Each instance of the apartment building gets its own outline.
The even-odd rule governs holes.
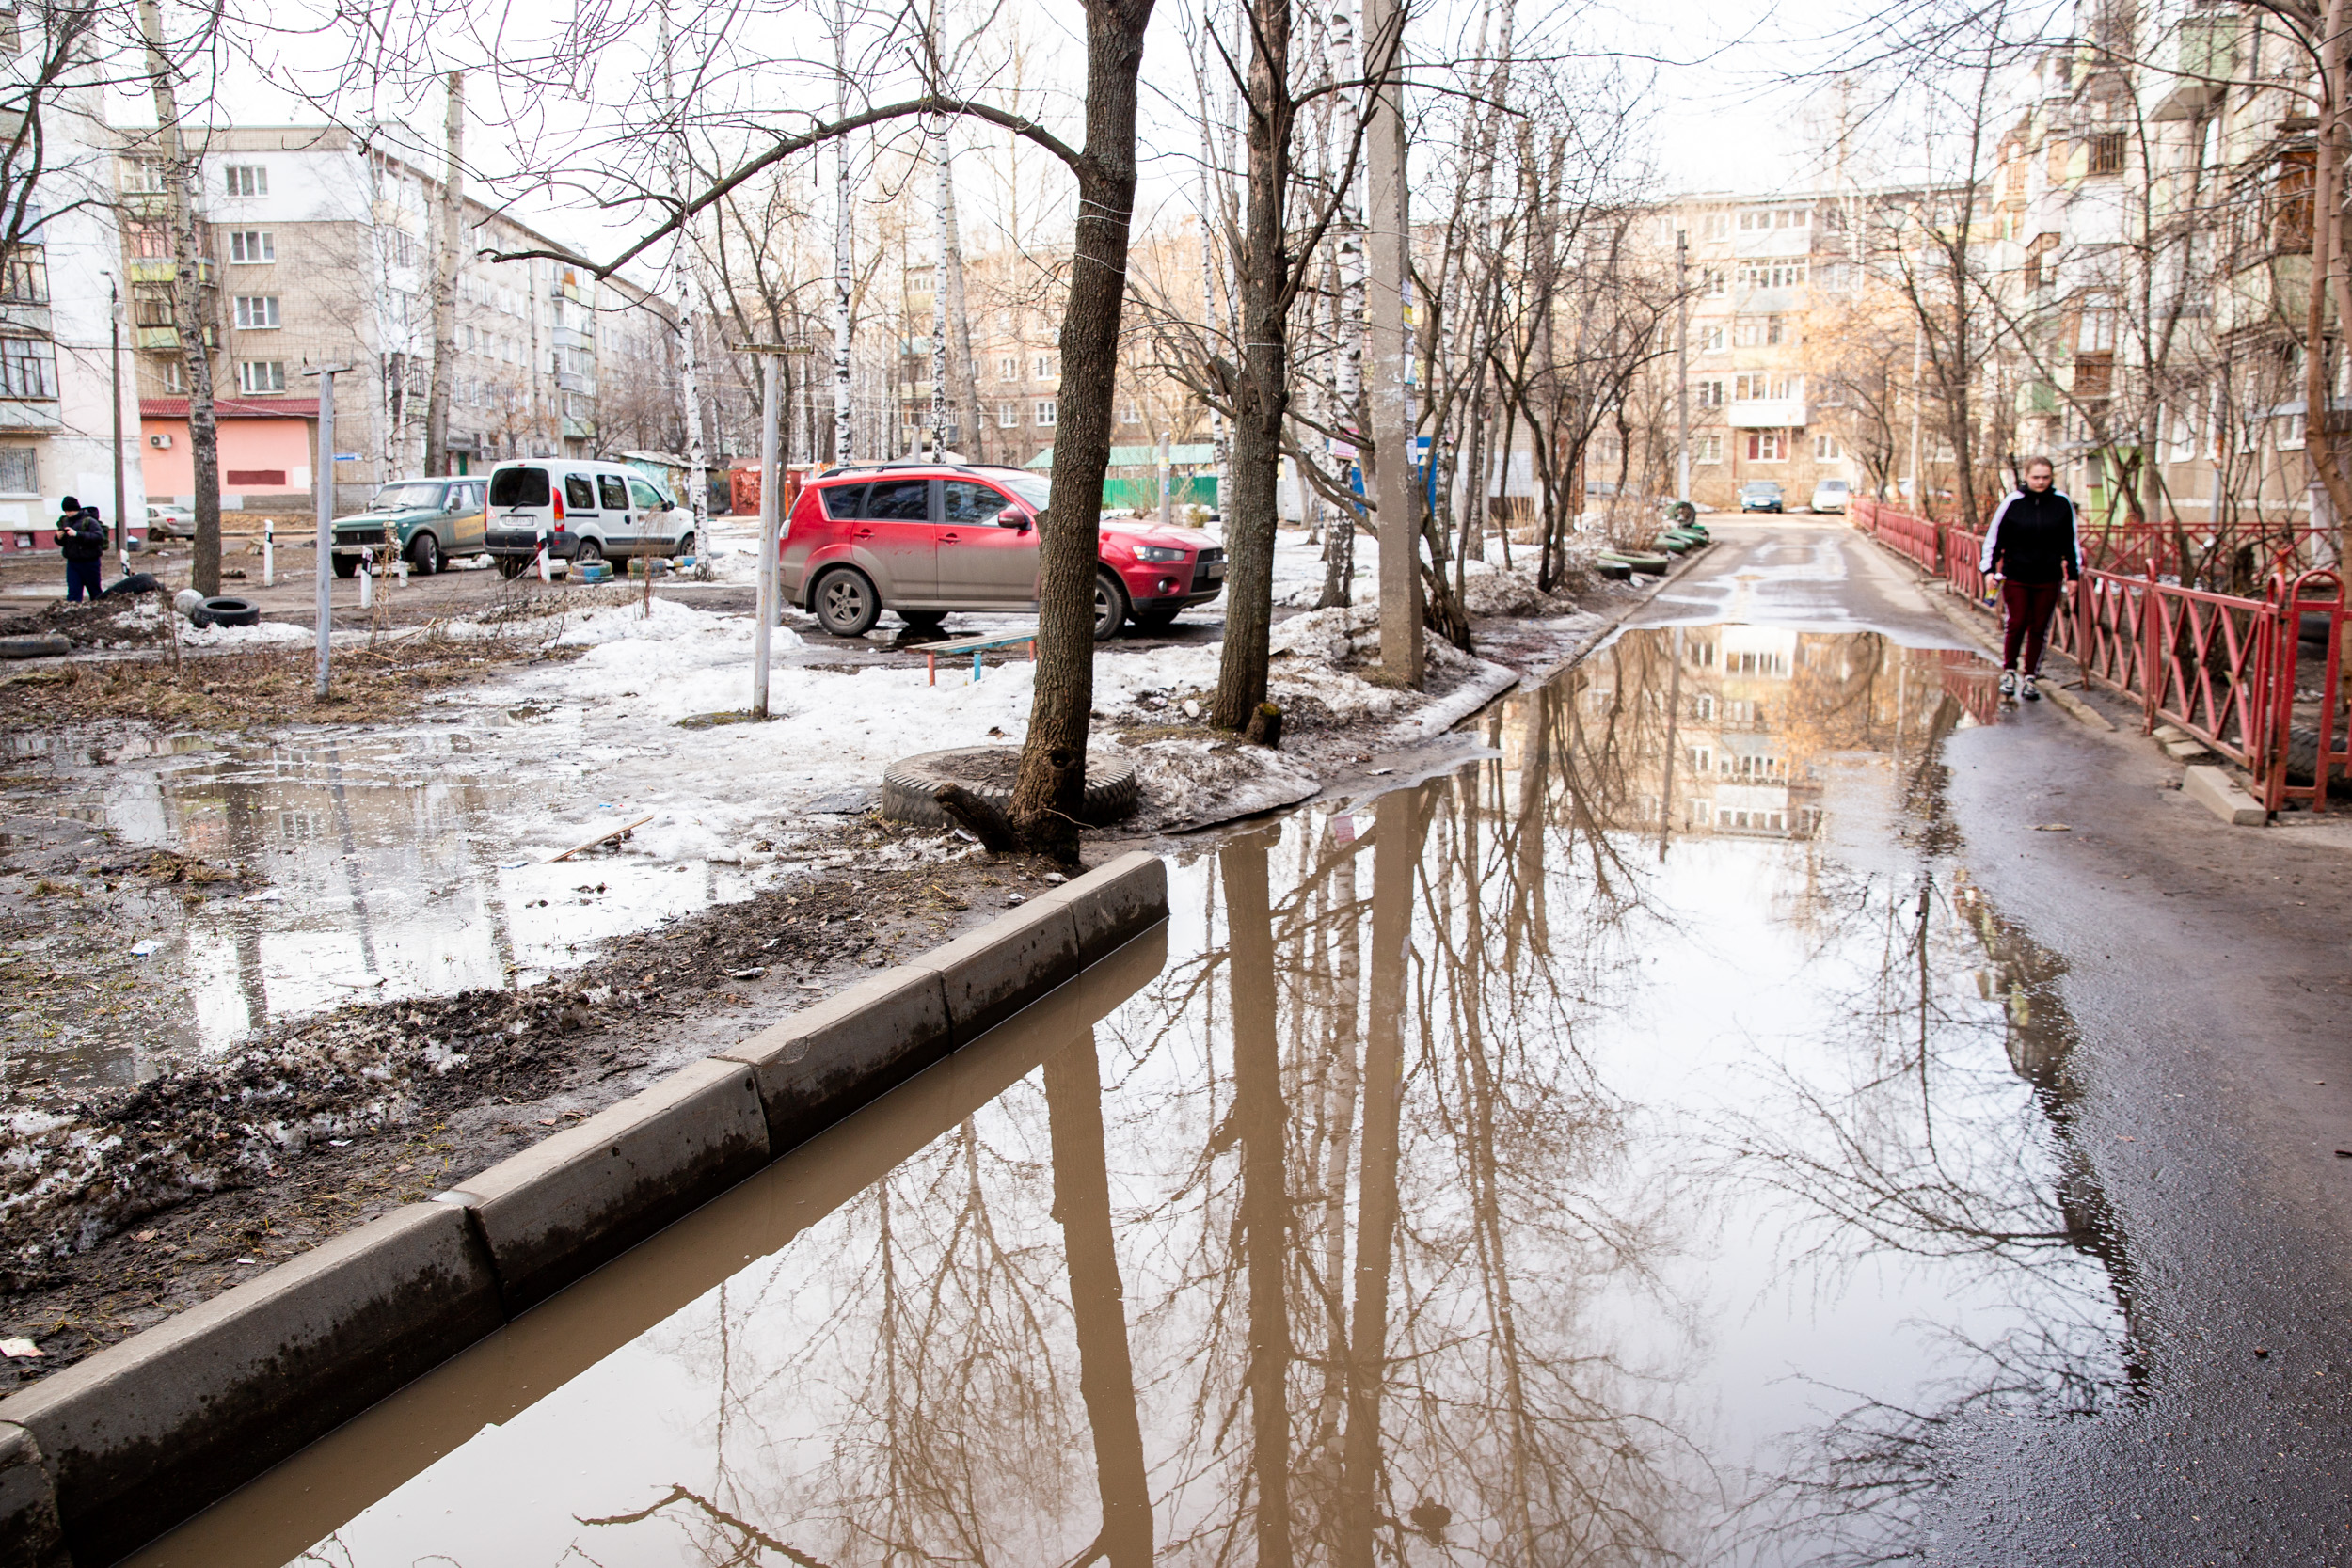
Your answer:
[[[318,381],[304,370],[338,364],[335,479],[340,505],[360,504],[383,481],[421,471],[433,356],[431,286],[437,178],[340,126],[225,127],[203,134],[194,150],[205,318],[213,356],[225,503],[260,509],[296,505],[312,492]],[[469,200],[458,280],[449,449],[460,473],[512,455],[596,455],[620,447],[675,446],[660,411],[676,407],[674,340],[668,309],[646,290],[547,260],[494,261],[484,254],[550,247],[545,234]],[[147,477],[156,495],[185,498],[191,487],[184,368],[171,306],[172,252],[162,164],[151,144],[131,141],[119,159],[123,270],[131,284]]]
[[[1812,328],[1821,309],[1846,305],[1861,278],[1850,223],[1852,202],[1836,194],[1797,192],[1765,197],[1697,196],[1684,198],[1660,214],[1657,239],[1670,256],[1677,232],[1688,240],[1692,497],[1701,505],[1732,510],[1742,485],[1757,479],[1780,483],[1790,509],[1805,504],[1821,478],[1857,479],[1842,436],[1824,404],[1835,392],[1811,381]]]

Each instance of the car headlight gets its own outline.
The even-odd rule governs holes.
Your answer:
[[[1173,562],[1184,560],[1189,552],[1181,548],[1159,546],[1139,546],[1135,548],[1134,553],[1138,560],[1151,562]]]

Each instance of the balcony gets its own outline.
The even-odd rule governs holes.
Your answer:
[[[2233,70],[2235,43],[2240,19],[2236,14],[2204,11],[2185,17],[2171,35],[2157,45],[2153,65],[2154,97],[2149,118],[2158,121],[2193,119],[2204,112],[2220,95]]]
[[[1801,428],[1808,422],[1806,402],[1801,398],[1732,400],[1727,406],[1727,423],[1734,428]]]
[[[156,283],[170,284],[176,282],[176,262],[170,258],[134,258],[125,262],[128,280],[134,283]],[[199,258],[197,262],[199,284],[210,285],[215,281],[214,264],[210,258]]]
[[[2311,261],[2309,254],[2282,254],[2267,257],[2235,272],[2218,293],[2215,305],[2215,331],[2226,335],[2281,324],[2300,328],[2305,320],[2309,301]],[[2326,306],[2328,320],[2333,321],[2333,298]]]

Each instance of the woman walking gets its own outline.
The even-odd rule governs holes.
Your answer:
[[[1979,569],[1999,585],[2004,617],[2003,666],[1998,686],[2002,696],[2039,701],[2037,682],[2049,626],[2066,586],[2079,580],[2081,561],[2073,503],[2054,486],[2054,468],[2048,458],[2028,458],[2020,469],[2021,488],[2004,499],[1986,531]]]

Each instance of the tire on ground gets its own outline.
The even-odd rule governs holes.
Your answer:
[[[2290,728],[2287,749],[2286,777],[2289,783],[2310,784],[2315,780],[2320,735],[2314,726],[2295,725]],[[2344,767],[2338,766],[2329,773],[2329,789],[2352,782],[2352,778]]]
[[[53,635],[37,635],[0,638],[0,660],[61,656],[71,652],[71,643],[66,637]]]
[[[228,596],[207,597],[190,615],[190,620],[199,627],[217,626],[232,627],[257,626],[262,618],[259,607],[243,598]]]
[[[992,746],[946,750],[900,759],[886,769],[882,788],[881,814],[887,819],[941,829],[956,826],[933,798],[939,784],[954,782],[1003,810],[1009,810],[1013,792],[1012,774],[1019,754],[1017,747]],[[1080,820],[1088,827],[1103,827],[1131,815],[1140,802],[1140,783],[1133,762],[1120,758],[1090,754]]]

